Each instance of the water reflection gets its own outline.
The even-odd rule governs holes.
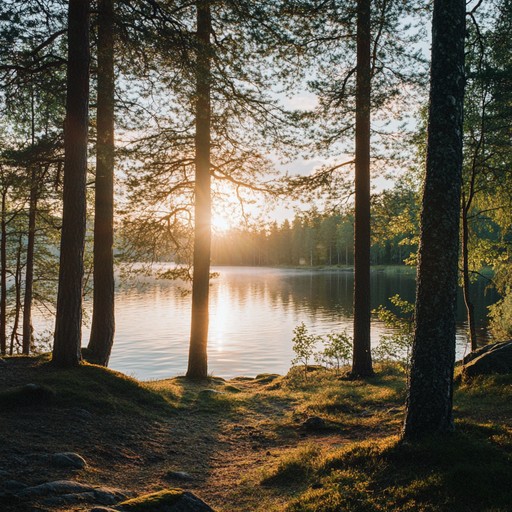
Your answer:
[[[221,274],[211,284],[211,301],[209,367],[213,374],[228,377],[244,374],[253,375],[263,372],[286,373],[292,358],[291,341],[293,328],[303,320],[314,333],[322,334],[341,329],[351,330],[353,274],[349,272],[338,272],[239,267],[221,267],[216,270]],[[142,379],[161,378],[184,373],[187,363],[190,316],[190,295],[183,295],[183,283],[146,279],[131,287],[123,287],[116,292],[116,339],[110,365],[114,368]],[[380,304],[389,304],[388,298],[398,293],[406,300],[414,301],[415,281],[412,273],[373,272],[371,280],[373,309]],[[495,294],[485,292],[485,282],[476,282],[472,292],[476,302],[476,313],[480,330],[485,333],[486,306],[496,300]],[[465,314],[463,302],[459,299],[458,354],[462,355],[465,348]],[[372,325],[372,343],[377,344],[380,336],[389,331],[375,320]],[[88,340],[88,331],[84,329],[84,340]]]

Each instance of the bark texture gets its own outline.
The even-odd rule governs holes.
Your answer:
[[[357,29],[357,69],[356,114],[355,167],[355,215],[354,238],[354,335],[352,374],[355,377],[366,377],[373,374],[371,354],[370,325],[371,306],[370,301],[370,149],[371,55],[371,0],[358,0]]]
[[[22,351],[24,355],[29,355],[32,343],[33,332],[32,321],[32,306],[33,290],[34,268],[34,251],[35,243],[36,221],[38,194],[38,179],[37,166],[33,165],[31,171],[31,185],[29,203],[28,228],[26,262],[23,313],[22,342]]]
[[[90,340],[88,346],[91,361],[107,367],[113,343],[115,330],[113,246],[114,230],[113,226],[114,208],[114,90],[115,86],[114,63],[113,0],[100,0],[98,6],[98,76],[97,109],[97,133],[95,195],[94,243],[93,258],[93,273],[94,281],[92,322]]]
[[[65,159],[64,165],[63,211],[60,258],[59,280],[54,344],[52,360],[55,365],[69,367],[79,365],[81,358],[82,283],[84,273],[83,258],[86,222],[86,189],[89,76],[89,0],[70,0],[68,19],[68,57],[66,115],[64,138]]]
[[[196,172],[195,181],[195,223],[194,246],[191,331],[187,377],[194,378],[207,378],[207,349],[209,314],[209,283],[211,240],[211,210],[210,135],[211,114],[210,95],[211,67],[210,54],[211,17],[209,0],[201,0],[196,3],[197,9],[197,40],[198,46],[196,76],[196,124],[195,147]]]
[[[7,202],[7,191],[5,188],[2,192],[1,207],[1,221],[0,258],[0,351],[1,355],[5,355],[7,347],[6,315],[7,309],[7,236],[7,222],[6,218]]]
[[[421,232],[417,280],[416,321],[411,370],[403,435],[405,440],[412,440],[427,435],[442,434],[453,430],[452,409],[453,373],[455,355],[456,299],[458,267],[459,221],[462,175],[462,132],[463,128],[464,68],[465,0],[435,0],[433,18],[431,79],[426,176],[424,188],[421,219]]]

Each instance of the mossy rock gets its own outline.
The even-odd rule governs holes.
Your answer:
[[[37,384],[26,384],[26,385],[5,390],[5,391],[0,392],[0,404],[3,408],[10,409],[27,406],[48,405],[55,399],[55,391],[50,388],[49,387]]]
[[[191,493],[180,489],[168,489],[145,495],[125,501],[119,504],[120,510],[128,512],[214,512],[212,508]]]

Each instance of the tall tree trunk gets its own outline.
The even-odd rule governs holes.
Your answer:
[[[371,354],[370,325],[371,306],[370,301],[370,111],[371,89],[371,0],[358,0],[357,7],[357,75],[356,98],[355,185],[354,275],[354,337],[352,373],[353,377],[367,377],[373,374]]]
[[[463,270],[462,269],[463,279],[463,295],[466,308],[470,342],[472,352],[479,347],[477,343],[476,325],[474,313],[474,305],[471,299],[470,292],[469,265],[469,249],[468,245],[469,241],[468,209],[463,194],[462,209],[462,242],[461,246]]]
[[[0,252],[0,351],[1,355],[5,355],[7,347],[6,325],[7,305],[7,229],[6,210],[7,190],[5,187],[2,192],[1,205],[1,229]]]
[[[29,355],[31,346],[33,333],[32,320],[32,306],[33,288],[34,266],[34,255],[36,219],[38,192],[38,183],[37,166],[33,165],[31,171],[31,178],[30,185],[31,185],[29,202],[28,225],[27,248],[25,276],[25,286],[23,310],[22,348],[22,354]]]
[[[22,271],[21,256],[23,248],[23,238],[20,234],[18,241],[18,246],[16,254],[15,283],[15,311],[13,325],[11,334],[10,345],[10,355],[13,355],[14,349],[14,341],[18,339],[18,330],[21,308],[21,291]],[[23,343],[22,348],[23,350]]]
[[[208,310],[209,296],[209,282],[211,239],[211,213],[210,134],[211,114],[210,91],[211,72],[210,51],[211,17],[209,0],[200,0],[196,3],[197,9],[197,32],[196,107],[196,125],[195,148],[196,155],[195,200],[195,223],[193,269],[192,308],[190,347],[187,376],[191,378],[207,378],[207,349],[209,314]]]
[[[423,436],[453,431],[452,407],[453,373],[455,356],[456,298],[458,275],[458,258],[460,203],[462,176],[462,155],[464,74],[465,0],[434,0],[431,77],[426,173],[421,216],[421,230],[417,282],[414,343],[403,436],[405,440],[412,440]]]
[[[114,200],[114,90],[115,86],[114,65],[113,0],[100,0],[98,18],[98,83],[97,106],[97,148],[96,163],[93,274],[94,278],[93,307],[91,334],[88,347],[91,361],[107,367],[113,343],[115,330],[114,301],[113,232]]]
[[[63,208],[58,295],[54,343],[52,360],[54,364],[66,367],[77,366],[81,360],[82,283],[84,270],[83,258],[86,223],[86,197],[89,67],[89,0],[70,0],[68,20],[68,59],[66,113],[64,136],[65,159],[64,166]]]

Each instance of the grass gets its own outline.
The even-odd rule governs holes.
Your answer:
[[[171,489],[145,495],[125,501],[119,504],[124,510],[135,512],[150,512],[158,510],[165,510],[166,508],[176,504],[184,495],[184,491],[180,489]]]
[[[364,381],[349,381],[321,368],[312,369],[305,381],[301,369],[295,369],[285,376],[263,374],[253,378],[238,378],[228,381],[213,377],[198,383],[179,378],[143,383],[107,369],[87,364],[71,371],[52,368],[45,357],[31,359],[24,378],[13,378],[23,373],[12,367],[11,377],[0,386],[0,408],[10,414],[11,428],[16,428],[17,414],[37,435],[41,447],[54,440],[53,429],[40,429],[42,412],[66,420],[67,411],[78,406],[95,414],[85,425],[90,440],[102,435],[111,446],[105,453],[82,441],[83,431],[77,431],[72,446],[91,462],[87,478],[117,485],[116,478],[122,478],[123,486],[145,496],[132,502],[130,510],[143,510],[153,500],[176,500],[180,491],[170,491],[166,479],[170,469],[192,473],[194,480],[178,484],[197,493],[220,512],[240,510],[306,512],[370,512],[374,511],[421,512],[511,512],[512,504],[512,375],[500,375],[456,383],[454,398],[456,432],[447,438],[426,440],[414,445],[400,443],[398,437],[404,416],[405,376],[394,364],[377,367],[376,376]],[[311,432],[302,424],[314,415],[323,419],[327,428]],[[30,435],[20,435],[14,453],[32,450]],[[108,462],[112,459],[123,465],[122,473],[112,474]],[[97,431],[95,418],[112,416]],[[60,436],[71,430],[63,423]],[[28,418],[35,403],[34,420]],[[146,462],[131,465],[131,459]],[[121,424],[128,433],[122,438]],[[24,359],[15,362],[23,368]]]
[[[288,505],[287,510],[295,512],[332,512],[343,510],[358,512],[369,511],[425,511],[434,512],[509,511],[512,503],[512,458],[489,441],[462,431],[443,439],[429,439],[414,445],[401,444],[394,437],[372,442],[355,443],[340,451],[326,455],[310,479],[318,479],[318,483]]]

